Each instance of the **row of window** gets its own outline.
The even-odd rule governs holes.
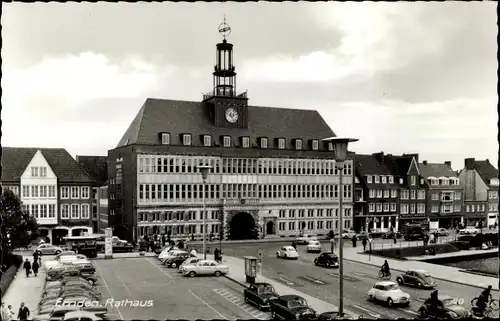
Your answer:
[[[370,183],[381,184],[393,184],[394,182],[394,176],[392,175],[366,175],[366,179],[367,183],[372,184]],[[417,185],[417,176],[413,175],[410,178],[410,183],[413,187]],[[399,178],[399,183],[401,186],[404,182],[404,178]],[[420,179],[420,184],[424,183],[423,179]]]
[[[401,190],[400,195],[400,199],[405,200],[411,199],[412,200],[416,199],[421,200],[425,200],[425,190]]]
[[[370,213],[377,212],[396,212],[397,210],[397,204],[395,203],[369,203],[368,206],[368,210]]]
[[[493,199],[498,199],[499,197],[498,191],[489,191],[488,194],[488,199],[492,200]]]
[[[284,222],[278,222],[278,231],[294,231],[309,232],[307,231],[315,232],[321,230],[326,231],[339,228],[339,221],[337,220],[331,221],[333,220],[320,220],[316,221],[313,220],[305,222],[306,221],[298,222],[294,221]],[[344,229],[348,229],[351,228],[351,220],[344,220]]]
[[[244,136],[239,137],[239,144],[237,145],[233,140],[231,136],[223,135],[219,138],[224,148],[239,147],[248,148],[252,147],[250,137]],[[214,147],[213,136],[208,134],[200,135],[200,141],[204,147]],[[192,139],[192,135],[188,133],[184,133],[180,135],[182,145],[189,146],[193,145]],[[297,150],[304,150],[304,145],[303,140],[299,138],[294,138],[292,141],[292,146]],[[171,133],[161,132],[161,141],[163,145],[171,145]],[[260,148],[267,149],[269,145],[269,138],[265,137],[259,137],[257,140]],[[320,142],[318,139],[309,140],[309,148],[312,150],[319,150]],[[286,139],[282,137],[280,138],[276,138],[276,144],[279,149],[286,149]],[[333,151],[333,144],[330,142],[324,142],[324,148],[329,151]]]
[[[9,186],[5,185],[7,186],[2,186],[4,190],[8,190],[12,191],[15,195],[19,196],[19,187],[17,186]]]
[[[400,214],[409,214],[407,213],[413,214],[417,213],[421,214],[425,213],[425,204],[400,204]]]
[[[163,226],[156,226],[156,229],[151,226],[139,226],[139,235],[150,235],[155,233],[160,234],[171,232],[171,236],[189,236],[192,234],[198,234],[203,233],[203,224],[187,224],[185,225]],[[220,233],[220,223],[207,224],[207,232],[217,235]]]
[[[448,178],[443,177],[439,178],[428,178],[432,186],[444,185],[445,186],[451,185],[456,186],[460,185],[460,182],[458,178],[452,177]]]
[[[327,209],[309,209],[307,210],[303,209],[295,210],[297,209],[283,210],[279,210],[279,218],[302,218],[306,217],[310,218],[317,217],[334,217],[332,216],[339,217],[339,208],[329,208]],[[343,213],[344,217],[350,217],[352,213],[352,208],[343,208]]]
[[[150,200],[169,201],[199,199],[203,199],[203,188],[205,188],[205,199],[252,198],[276,199],[283,198],[303,198],[326,199],[332,199],[339,198],[339,185],[299,185],[283,184],[277,185],[255,184],[151,184],[139,184],[139,200]],[[343,185],[343,196],[346,200],[352,198],[352,185]]]
[[[447,201],[460,200],[461,198],[461,192],[457,191],[453,192],[440,192],[442,193],[437,192],[433,192],[431,195],[431,199],[434,201],[439,200],[443,201]]]
[[[62,186],[60,190],[60,193],[61,199],[89,199],[90,195],[89,196],[90,188],[91,187],[83,186]]]
[[[28,213],[34,216],[35,218],[40,219],[52,218],[56,218],[56,205],[54,204],[23,204],[23,208],[24,212]]]
[[[23,199],[28,198],[56,198],[56,186],[54,185],[23,185],[22,188],[22,197]]]
[[[60,207],[60,219],[90,219],[90,204],[61,204]],[[56,218],[56,204],[28,204],[23,206],[24,211],[38,218]]]
[[[390,190],[378,190],[370,189],[369,192],[369,198],[397,198],[398,192],[399,191],[394,189]]]
[[[486,207],[485,204],[470,204],[466,205],[466,212],[473,212],[471,213],[478,212],[484,212],[486,211]],[[496,203],[489,203],[488,206],[488,211],[491,212],[497,212],[498,210],[498,204]]]
[[[166,211],[162,212],[138,212],[138,221],[141,222],[178,221],[190,221],[201,220],[203,219],[202,215],[203,211]],[[221,211],[205,211],[205,220],[221,220]]]
[[[443,213],[447,213],[460,212],[461,210],[461,204],[442,204],[441,206],[437,205],[432,205],[431,208],[431,213],[439,213],[437,212]]]
[[[36,166],[32,166],[31,169],[31,177],[47,177],[47,167]]]
[[[210,166],[210,173],[222,174],[264,174],[287,175],[338,175],[339,173],[334,160],[302,159],[275,159],[253,158],[215,158],[193,157],[165,156],[146,156],[140,155],[138,160],[139,164],[139,173],[199,173],[197,166],[206,165]],[[343,174],[348,176],[352,175],[352,161],[346,161],[343,171]]]

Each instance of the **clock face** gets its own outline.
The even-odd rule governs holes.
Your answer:
[[[233,108],[228,108],[225,113],[226,120],[231,123],[235,123],[238,119],[238,115],[237,111]]]

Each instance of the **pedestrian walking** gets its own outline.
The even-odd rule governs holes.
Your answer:
[[[364,253],[366,251],[367,239],[365,238],[363,238],[362,242],[363,248]]]
[[[294,240],[292,243],[292,246],[296,251],[297,247],[297,242]]]
[[[355,234],[352,239],[352,243],[354,248],[358,247],[357,246],[357,238]]]
[[[214,257],[215,261],[219,262],[219,249],[217,248],[215,248],[214,253]]]
[[[5,302],[2,302],[0,312],[1,320],[9,320],[9,313],[7,307],[5,306]]]
[[[396,233],[394,233],[393,237],[393,241],[395,245],[397,242],[397,237]]]
[[[25,306],[24,302],[22,302],[19,309],[18,314],[19,321],[20,320],[28,320],[29,316],[30,316],[30,312],[29,308]]]
[[[23,265],[23,269],[25,269],[26,275],[26,277],[30,277],[29,276],[31,272],[31,268],[32,268],[31,264],[28,259],[29,258],[27,258]]]
[[[35,277],[37,276],[40,266],[38,262],[35,259],[32,265],[33,272]]]
[[[15,320],[15,314],[12,309],[12,305],[8,305],[8,310],[10,318],[10,320]]]

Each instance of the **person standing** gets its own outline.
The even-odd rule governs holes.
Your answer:
[[[397,242],[397,233],[394,233],[393,236],[393,241],[395,245]]]
[[[219,250],[217,247],[214,251],[214,260],[218,262],[219,262]]]
[[[357,238],[355,234],[352,239],[352,243],[354,248],[358,247],[357,246]]]
[[[362,239],[363,251],[365,252],[366,251],[367,239],[365,238]]]
[[[24,302],[21,302],[20,308],[19,309],[18,316],[19,320],[28,320],[29,316],[30,316],[30,312],[29,308],[25,306]]]
[[[27,257],[23,265],[23,269],[24,268],[26,273],[26,277],[29,277],[29,275],[31,272],[31,268],[32,268],[31,264],[28,259]]]
[[[40,266],[37,260],[34,260],[33,264],[32,265],[33,272],[35,277],[37,276],[39,269]]]
[[[8,310],[10,319],[7,320],[14,320],[15,318],[15,314],[12,309],[12,305],[8,305]]]
[[[10,320],[9,315],[10,314],[7,308],[6,306],[5,308],[5,302],[2,302],[1,305],[0,316],[1,314],[1,320]]]

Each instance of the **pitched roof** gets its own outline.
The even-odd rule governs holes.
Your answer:
[[[485,182],[485,183],[489,184],[491,179],[495,178],[499,178],[499,172],[489,161],[489,160],[480,161],[476,160],[475,163],[475,168],[478,173]]]
[[[390,155],[388,155],[383,158],[386,160],[386,163],[389,168],[394,176],[405,177],[406,177],[411,165],[414,156],[410,155],[396,156]]]
[[[450,165],[446,164],[434,163],[420,163],[418,164],[421,175],[425,178],[433,177],[437,178],[442,177],[452,177],[456,178],[457,176],[456,172],[452,169]]]
[[[81,156],[77,155],[76,160],[81,167],[95,180],[97,185],[100,186],[104,185],[108,178],[107,156]]]
[[[390,170],[384,163],[379,161],[374,155],[370,155],[356,154],[355,159],[356,165],[355,167],[359,174],[364,177],[366,175],[390,175],[392,174]]]
[[[87,174],[65,149],[59,148],[28,148],[6,147],[2,147],[2,172],[1,181],[18,181],[28,165],[38,150],[40,150],[57,177],[59,182],[92,183],[93,179]]]
[[[317,111],[268,107],[248,106],[248,128],[221,128],[214,125],[210,111],[209,104],[201,102],[158,99],[148,98],[143,105],[121,139],[117,147],[127,144],[161,144],[159,133],[164,132],[171,133],[171,144],[180,144],[180,134],[187,133],[192,134],[192,145],[201,145],[201,141],[198,137],[208,134],[212,135],[214,141],[218,141],[220,136],[227,135],[234,137],[249,136],[253,143],[259,137],[269,137],[268,145],[271,149],[275,144],[274,138],[302,138],[305,144],[310,139],[321,139],[335,135],[328,125]]]

